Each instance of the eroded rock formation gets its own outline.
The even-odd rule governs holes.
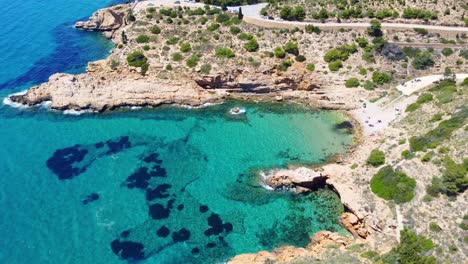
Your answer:
[[[127,10],[128,6],[124,5],[117,5],[109,8],[101,9],[96,12],[90,17],[88,21],[79,21],[75,23],[75,27],[87,30],[100,31],[114,31],[118,29],[124,25],[125,21],[125,17]],[[109,37],[111,36],[105,35]]]

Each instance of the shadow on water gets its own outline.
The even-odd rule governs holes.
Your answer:
[[[58,26],[51,31],[54,41],[57,45],[54,51],[49,55],[35,62],[31,69],[20,76],[0,84],[0,89],[12,89],[21,86],[28,86],[38,84],[47,81],[50,75],[61,72],[76,74],[84,72],[87,62],[97,60],[106,57],[112,47],[112,43],[106,39],[101,33],[84,31],[73,28],[73,22],[67,22]]]

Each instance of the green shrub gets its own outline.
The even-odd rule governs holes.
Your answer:
[[[379,37],[383,35],[383,33],[381,29],[381,23],[380,21],[376,19],[372,19],[370,22],[370,26],[367,31],[367,33],[371,36],[375,37]]]
[[[388,165],[383,167],[375,174],[371,180],[371,190],[378,196],[386,200],[392,200],[399,204],[411,201],[414,196],[414,189],[416,185],[415,180],[407,176],[405,173],[396,171],[393,170],[392,166]]]
[[[156,26],[153,26],[150,31],[152,32],[150,33],[156,34],[160,34],[161,32],[161,31],[160,27]]]
[[[442,176],[442,182],[445,189],[447,195],[456,195],[465,191],[468,187],[468,180],[467,171],[463,164],[458,164],[450,158],[446,158],[444,161],[445,165],[445,170]]]
[[[442,113],[438,113],[434,115],[430,120],[430,122],[436,122],[442,120],[443,115]]]
[[[306,65],[306,69],[309,71],[314,71],[315,69],[315,64],[311,63],[310,63]]]
[[[171,71],[173,70],[173,68],[171,64],[168,64],[165,68],[166,70]]]
[[[112,60],[110,65],[111,69],[115,70],[119,65],[120,64],[119,61]]]
[[[298,44],[296,42],[288,41],[284,47],[283,46],[284,51],[290,54],[297,55],[295,56],[299,55],[299,53]]]
[[[357,38],[355,40],[357,44],[358,42],[359,47],[364,48],[369,44],[366,38],[362,37]]]
[[[377,84],[382,85],[391,81],[391,76],[389,74],[378,71],[374,71],[372,75],[372,81]]]
[[[350,54],[353,54],[357,52],[357,48],[354,44],[352,45],[343,45],[333,49],[329,50],[328,50],[324,56],[324,60],[327,62],[331,62],[339,60],[344,61],[345,61],[349,58]]]
[[[189,43],[183,42],[185,43],[181,43],[180,46],[180,51],[183,52],[187,52],[191,51],[191,45]]]
[[[409,150],[403,150],[401,154],[403,158],[408,160],[413,158],[414,157],[414,153],[413,153]]]
[[[442,50],[442,54],[447,57],[453,54],[453,50],[450,48],[443,48]]]
[[[282,71],[286,71],[292,64],[292,62],[288,59],[284,60],[282,60],[280,64],[276,66],[276,69]]]
[[[149,37],[146,35],[140,35],[136,38],[136,42],[139,43],[145,43],[149,42]]]
[[[360,68],[359,70],[359,74],[362,75],[367,75],[367,70],[364,68]]]
[[[241,31],[241,29],[237,26],[231,26],[230,28],[230,32],[235,35],[239,34]]]
[[[468,108],[465,107],[459,111],[452,115],[452,117],[439,123],[438,127],[428,132],[424,135],[420,136],[414,136],[410,138],[410,146],[413,151],[423,151],[429,148],[436,148],[444,140],[450,137],[453,132],[457,129],[463,126],[466,119],[468,115]]]
[[[143,75],[147,75],[146,74],[149,68],[149,64],[148,63],[144,63],[141,67],[141,71],[139,72]]]
[[[421,161],[426,162],[430,161],[434,155],[435,153],[431,151],[432,152],[428,152],[424,155],[423,156],[421,159]]]
[[[337,61],[330,62],[328,65],[328,67],[330,70],[331,71],[337,71],[341,68],[343,67],[342,62],[341,60],[337,60]]]
[[[419,34],[424,36],[428,34],[428,31],[426,29],[422,28],[414,28],[414,31]]]
[[[305,56],[301,55],[297,55],[295,58],[295,60],[299,62],[303,62],[307,60],[306,59]]]
[[[181,53],[177,52],[175,53],[173,53],[172,56],[172,60],[177,61],[181,61],[183,59],[183,55]]]
[[[436,264],[437,260],[432,256],[425,253],[434,248],[433,241],[423,236],[419,236],[414,232],[410,231],[406,226],[404,229],[400,231],[400,243],[388,253],[381,257],[381,263],[403,263],[408,264],[412,263],[417,264]]]
[[[166,42],[167,45],[174,45],[178,43],[179,40],[180,39],[174,36],[172,37],[170,37]]]
[[[353,77],[354,78],[349,78],[345,83],[345,87],[350,88],[358,87],[360,84],[359,80],[358,79]]]
[[[127,56],[127,61],[130,66],[138,67],[142,67],[147,61],[147,59],[142,52],[138,51],[134,51],[136,52],[133,52]]]
[[[189,57],[186,61],[186,65],[192,68],[197,66],[195,65],[197,65],[199,61],[199,57],[195,55],[193,55]]]
[[[252,38],[254,39],[250,39],[247,43],[245,43],[244,47],[247,51],[251,52],[255,52],[259,49],[259,45],[256,39]]]
[[[363,89],[370,90],[374,90],[376,85],[375,84],[375,83],[369,80],[366,80],[364,83],[363,87],[365,88]]]
[[[399,140],[398,143],[400,145],[404,145],[402,144],[406,143],[406,139],[403,138]]]
[[[235,53],[230,49],[225,47],[220,47],[222,48],[217,48],[215,51],[215,56],[219,58],[231,58],[235,57]]]
[[[274,54],[276,58],[284,58],[286,55],[285,51],[280,47],[276,47],[274,50]]]
[[[434,61],[432,55],[429,51],[424,51],[415,55],[412,64],[415,69],[418,69],[423,70],[433,66],[434,65]]]
[[[241,40],[249,40],[253,39],[253,35],[248,33],[242,32],[244,33],[239,34],[238,38]]]
[[[305,32],[310,34],[311,33],[315,33],[319,34],[321,32],[320,28],[312,25],[306,25],[305,28]]]
[[[378,149],[373,149],[375,150],[372,150],[366,162],[366,163],[375,167],[377,167],[385,163],[385,156],[384,152],[383,152]]]
[[[209,74],[212,68],[210,64],[205,64],[203,65],[202,65],[200,69],[202,73]]]
[[[220,26],[221,25],[217,23],[213,23],[211,24],[207,27],[208,32],[209,31],[213,31],[217,30]]]
[[[226,13],[221,13],[217,15],[216,20],[219,23],[223,23],[230,20],[229,14],[228,16]]]

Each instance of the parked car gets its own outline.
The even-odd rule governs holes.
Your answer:
[[[174,4],[180,4],[182,2],[178,1],[175,1]]]
[[[274,17],[270,16],[268,16],[269,21],[270,20],[274,20]]]

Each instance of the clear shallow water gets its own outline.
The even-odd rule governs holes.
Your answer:
[[[343,231],[337,224],[337,217],[343,209],[333,192],[325,190],[306,196],[294,196],[288,193],[266,191],[258,186],[255,176],[259,170],[283,166],[289,163],[322,163],[329,155],[345,151],[352,138],[334,126],[344,119],[335,113],[306,111],[298,106],[283,107],[232,102],[228,104],[200,110],[187,110],[171,108],[99,115],[70,116],[34,109],[21,111],[0,105],[0,206],[2,210],[0,216],[0,263],[124,263],[120,256],[146,257],[145,263],[215,263],[239,253],[270,249],[280,244],[305,245],[310,234],[322,229]],[[2,5],[0,50],[4,67],[0,73],[0,97],[46,80],[54,72],[82,72],[87,62],[105,57],[112,45],[98,34],[74,30],[72,26],[75,21],[89,16],[92,12],[114,1],[60,0],[29,1],[11,1]],[[241,104],[247,108],[247,115],[234,117],[227,113],[233,104]]]
[[[0,110],[1,150],[0,203],[3,209],[0,220],[3,237],[0,249],[0,263],[122,263],[118,256],[145,257],[148,263],[215,263],[242,252],[254,252],[285,244],[304,246],[308,243],[310,235],[319,230],[343,231],[336,222],[343,208],[334,192],[325,190],[305,196],[295,196],[285,192],[272,192],[259,187],[255,175],[258,170],[284,166],[289,163],[319,163],[334,153],[343,153],[351,143],[351,137],[344,131],[335,128],[344,118],[337,113],[308,111],[302,107],[232,102],[226,104],[202,109],[187,110],[174,108],[97,115],[69,116],[37,110],[19,111],[4,105]],[[247,114],[240,116],[229,115],[230,107],[240,104],[247,108]],[[99,198],[93,201],[91,194],[97,194]]]

